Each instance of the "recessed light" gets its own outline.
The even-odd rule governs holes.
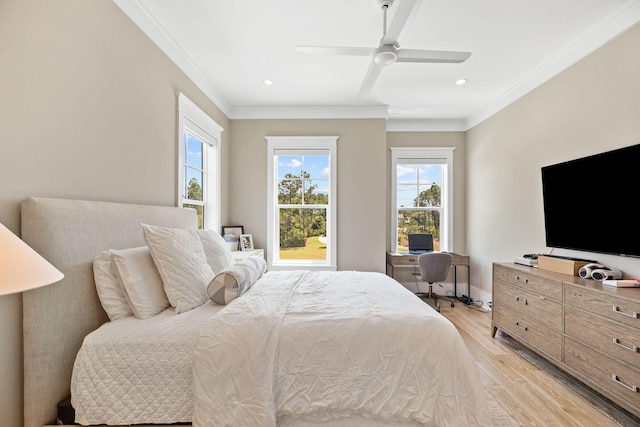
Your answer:
[[[467,81],[467,79],[461,78],[456,81],[456,85],[464,85]]]
[[[273,83],[273,81],[269,79],[265,79],[264,81],[263,79],[263,83],[268,86],[272,85]]]

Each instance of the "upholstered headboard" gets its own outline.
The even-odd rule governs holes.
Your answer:
[[[49,286],[25,292],[23,296],[24,380],[24,427],[40,427],[46,424],[55,424],[57,403],[69,396],[72,370],[75,357],[85,336],[108,320],[100,304],[95,287],[92,267],[93,259],[102,251],[108,249],[121,249],[145,245],[140,222],[169,227],[197,228],[197,216],[194,210],[170,207],[44,198],[26,198],[22,204],[22,239],[66,275],[60,282]]]

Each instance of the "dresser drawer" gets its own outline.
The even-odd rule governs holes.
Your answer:
[[[495,325],[504,330],[515,338],[520,340],[524,344],[549,356],[559,361],[561,360],[562,340],[560,333],[549,328],[540,323],[525,316],[520,315],[503,305],[499,301],[494,301],[493,320]]]
[[[566,303],[597,315],[605,317],[613,320],[636,328],[640,328],[640,303],[615,297],[580,286],[576,286],[565,284],[565,299]]]
[[[499,281],[494,282],[494,302],[508,307],[519,313],[527,315],[539,321],[549,327],[558,331],[562,331],[562,304],[548,298],[508,284]]]
[[[562,283],[556,280],[547,279],[536,275],[516,270],[503,267],[499,265],[494,265],[494,281],[499,280],[503,282],[514,284],[524,288],[536,294],[545,296],[558,301],[562,301]]]
[[[638,413],[640,406],[640,371],[634,369],[614,359],[609,358],[591,349],[576,342],[569,338],[565,338],[565,364],[577,371],[596,389],[603,388],[626,402],[633,407],[635,413]]]
[[[565,334],[576,341],[585,345],[591,348],[595,348],[599,350],[612,358],[626,362],[640,370],[640,330],[606,319],[601,318],[575,308],[567,306],[565,309]]]

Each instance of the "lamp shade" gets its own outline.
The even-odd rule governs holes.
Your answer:
[[[0,223],[0,295],[16,293],[51,284],[62,279],[64,275],[13,233]]]

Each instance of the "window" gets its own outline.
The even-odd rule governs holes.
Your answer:
[[[395,252],[404,252],[408,250],[408,233],[428,233],[434,236],[434,251],[451,251],[453,244],[452,234],[453,170],[453,148],[397,148],[392,148],[392,201],[391,250]]]
[[[220,136],[223,129],[183,94],[179,94],[178,101],[179,114],[178,151],[178,206],[192,208],[198,212],[199,227],[216,230],[220,228],[219,154]]]
[[[281,269],[303,268],[308,269],[336,269],[336,153],[337,137],[267,137],[268,145],[268,217],[267,238],[268,250],[267,257],[270,268]]]

